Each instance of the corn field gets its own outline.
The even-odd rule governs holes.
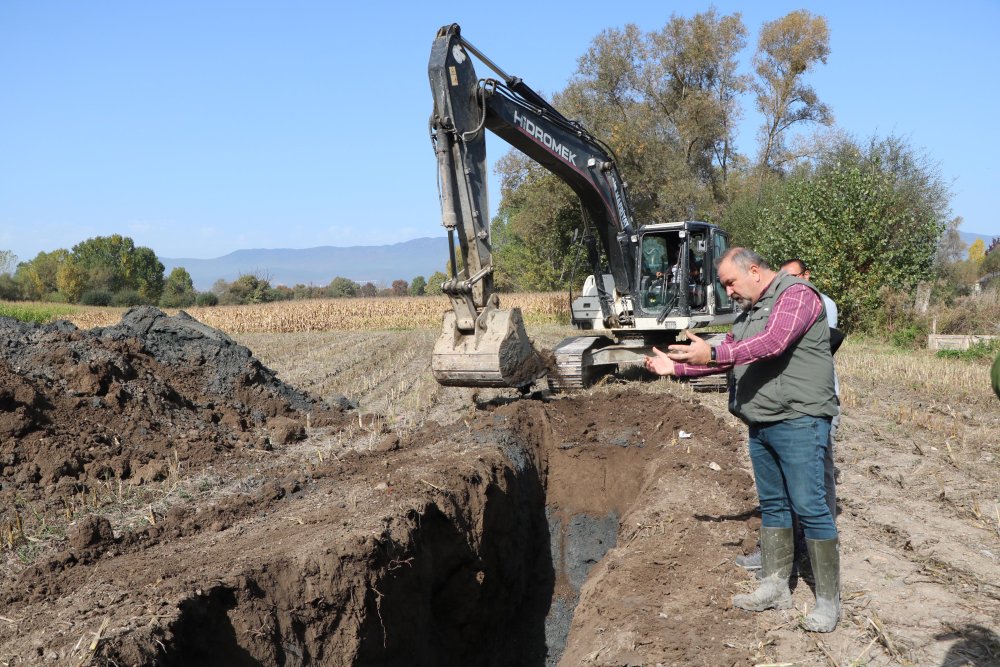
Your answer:
[[[338,330],[364,330],[404,329],[439,326],[444,312],[451,307],[449,300],[442,296],[312,299],[232,306],[194,307],[185,309],[191,316],[208,325],[232,334],[249,333],[284,333]],[[569,312],[567,295],[563,292],[510,294],[501,296],[501,308],[520,308],[528,324],[551,324],[568,322]],[[85,309],[65,317],[80,328],[114,325],[119,321],[125,309]]]

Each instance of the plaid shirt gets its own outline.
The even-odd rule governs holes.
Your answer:
[[[823,309],[823,304],[817,293],[804,285],[795,284],[789,287],[778,297],[762,333],[740,341],[735,341],[731,329],[723,342],[716,347],[716,366],[706,366],[674,363],[674,374],[678,376],[694,377],[727,371],[734,366],[747,364],[779,356],[793,343],[802,337],[809,328],[815,323]]]

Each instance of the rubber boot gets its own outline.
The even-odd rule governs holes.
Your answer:
[[[732,606],[752,611],[761,611],[769,609],[787,609],[793,606],[789,583],[794,557],[793,532],[791,528],[773,528],[761,527],[762,576],[759,587],[752,593],[733,596]]]
[[[816,603],[814,609],[804,620],[803,624],[806,630],[814,632],[832,632],[839,621],[841,607],[840,600],[840,576],[838,538],[827,540],[806,540],[815,580]]]

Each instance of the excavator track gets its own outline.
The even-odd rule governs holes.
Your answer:
[[[691,388],[697,392],[724,392],[728,390],[728,374],[715,374],[704,376],[687,378],[686,381]],[[699,336],[711,345],[714,346],[724,341],[726,337],[726,333],[706,333]]]
[[[588,355],[594,349],[609,344],[611,340],[603,336],[582,336],[564,339],[553,351],[555,367],[550,369],[548,376],[549,387],[552,391],[567,392],[583,389],[590,384],[594,374],[594,368],[589,362]]]

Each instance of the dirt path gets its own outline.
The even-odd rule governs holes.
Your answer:
[[[849,398],[837,448],[846,612],[836,632],[811,636],[796,621],[813,596],[804,584],[794,591],[799,610],[750,614],[731,608],[729,597],[752,587],[752,579],[731,561],[755,540],[754,492],[740,426],[726,414],[723,399],[665,381],[604,386],[556,401],[516,400],[508,393],[438,387],[427,368],[435,330],[398,332],[244,335],[237,338],[285,384],[346,409],[343,420],[316,421],[307,406],[283,403],[257,424],[250,416],[256,399],[186,398],[195,379],[179,380],[146,353],[119,341],[101,354],[139,355],[141,372],[120,381],[128,459],[155,461],[158,474],[137,475],[138,466],[108,466],[112,474],[83,477],[72,467],[51,466],[49,484],[31,482],[23,465],[2,461],[0,490],[18,511],[3,515],[4,577],[0,589],[0,665],[45,664],[101,665],[520,664],[609,665],[1000,665],[1000,471],[1000,418],[972,401],[957,410],[916,390],[906,395],[870,387],[862,364],[841,353],[841,378]],[[55,379],[9,366],[11,394],[0,406],[11,426],[0,446],[27,439],[64,452],[74,418],[87,417],[94,397],[107,402],[106,366],[91,364],[83,374],[70,358]],[[167,420],[187,419],[185,448],[148,446],[135,428],[145,420],[168,433]],[[146,371],[169,405],[206,407],[146,414],[155,401],[138,401]],[[63,407],[52,398],[60,377],[75,378],[74,402]],[[111,454],[91,447],[77,454],[87,473]],[[567,332],[553,326],[532,332],[540,345],[550,346]],[[308,436],[276,438],[299,424]],[[216,445],[199,449],[200,436]]]

